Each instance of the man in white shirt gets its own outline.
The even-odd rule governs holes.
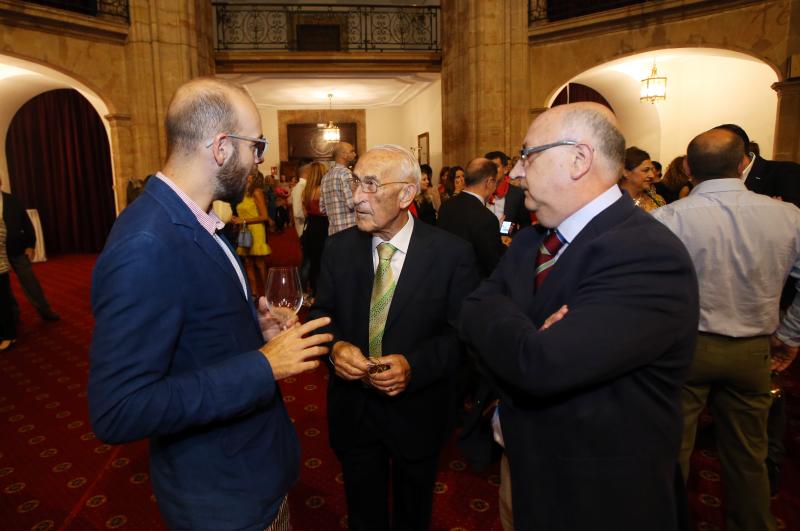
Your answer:
[[[793,361],[800,343],[800,297],[796,297],[784,317],[779,322],[779,304],[782,288],[788,276],[800,277],[800,211],[794,206],[747,190],[740,176],[747,163],[742,139],[727,129],[713,129],[695,137],[687,148],[688,173],[699,183],[687,197],[653,212],[654,217],[671,229],[686,244],[700,280],[700,315],[698,344],[688,381],[683,388],[684,434],[681,452],[681,465],[684,477],[688,477],[690,456],[694,445],[698,416],[707,403],[714,417],[716,437],[722,465],[727,527],[731,531],[775,530],[776,524],[769,510],[769,487],[766,464],[767,444],[766,424],[770,403],[770,371],[785,369]]]

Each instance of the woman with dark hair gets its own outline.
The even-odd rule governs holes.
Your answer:
[[[668,166],[661,181],[655,185],[656,191],[664,198],[667,203],[671,203],[687,196],[693,187],[689,177],[684,173],[683,164],[686,156],[682,155],[675,158]]]
[[[453,197],[462,191],[464,187],[464,169],[460,166],[451,166],[448,171],[447,176],[447,180],[445,181],[444,192],[441,196],[441,201],[444,202]]]
[[[432,225],[436,225],[437,214],[440,203],[439,195],[435,187],[431,186],[432,168],[428,165],[424,163],[421,167],[420,189],[415,199],[418,218],[423,221]]]
[[[267,241],[266,225],[272,222],[268,215],[264,191],[264,176],[259,171],[255,175],[251,173],[247,178],[247,185],[244,198],[236,207],[237,215],[232,217],[231,221],[242,226],[242,231],[245,227],[252,233],[252,245],[248,248],[239,246],[236,251],[243,259],[246,272],[255,299],[265,294],[266,257],[272,253]]]
[[[328,234],[328,228],[329,222],[327,217],[320,209],[321,181],[327,171],[323,163],[313,162],[306,167],[305,176],[307,181],[302,196],[303,207],[306,213],[305,227],[301,239],[301,245],[304,255],[304,261],[308,260],[309,265],[308,279],[310,288],[309,293],[312,298],[316,293],[317,282],[321,264],[321,257]]]
[[[653,168],[649,154],[637,147],[633,146],[625,150],[623,174],[619,181],[619,186],[629,194],[636,205],[648,212],[666,204],[663,198],[652,190],[652,185],[654,178]]]
[[[446,187],[447,177],[449,170],[449,166],[443,166],[440,171],[439,178],[438,187],[437,187],[440,198],[443,198],[446,191]]]

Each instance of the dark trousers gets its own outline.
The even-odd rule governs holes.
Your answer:
[[[366,419],[356,442],[345,449],[337,449],[336,454],[342,466],[348,511],[348,528],[353,531],[423,531],[429,529],[432,512],[433,492],[438,460],[438,455],[416,460],[406,459],[390,447],[382,438],[377,423]],[[392,513],[389,512],[389,487],[391,481]],[[365,416],[370,416],[368,411]]]
[[[305,229],[301,238],[301,245],[303,253],[304,261],[308,260],[308,279],[312,296],[316,294],[317,282],[320,271],[322,254],[328,234],[328,220],[327,216],[307,215]]]
[[[26,254],[22,254],[8,257],[10,264],[18,278],[20,284],[27,299],[40,315],[48,314],[52,311],[39,282],[32,269],[32,265]],[[13,310],[15,314],[19,315],[19,309],[17,301],[11,296]]]
[[[0,340],[7,339],[16,339],[15,321],[13,317],[12,306],[13,297],[10,285],[10,276],[8,272],[0,274]]]

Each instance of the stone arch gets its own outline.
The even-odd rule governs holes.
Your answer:
[[[0,116],[0,142],[5,146],[5,140],[11,120],[18,110],[29,100],[47,91],[62,88],[74,89],[87,99],[99,116],[107,134],[112,161],[112,179],[116,165],[114,161],[118,155],[117,142],[114,142],[113,126],[112,122],[116,114],[116,108],[110,97],[93,88],[91,81],[84,80],[56,65],[2,52],[0,56]],[[9,187],[8,168],[5,150],[0,150],[0,175],[5,187]],[[121,206],[115,193],[115,207],[118,212]]]
[[[630,143],[642,146],[656,158],[669,160],[681,154],[693,136],[720,123],[739,123],[765,146],[767,159],[772,155],[778,94],[771,87],[778,79],[774,65],[767,64],[753,55],[708,47],[694,48],[679,48],[671,47],[633,54],[626,54],[620,58],[596,65],[569,78],[560,80],[562,84],[554,87],[542,102],[543,107],[548,107],[561,89],[568,83],[581,83],[601,93],[615,109],[623,132]],[[649,74],[653,61],[658,65],[659,74],[667,76],[667,101],[652,105],[639,102],[640,80]]]

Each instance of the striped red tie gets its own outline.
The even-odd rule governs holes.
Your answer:
[[[549,273],[556,261],[556,257],[560,248],[564,243],[556,230],[549,230],[539,247],[536,260],[535,288],[538,289]]]

